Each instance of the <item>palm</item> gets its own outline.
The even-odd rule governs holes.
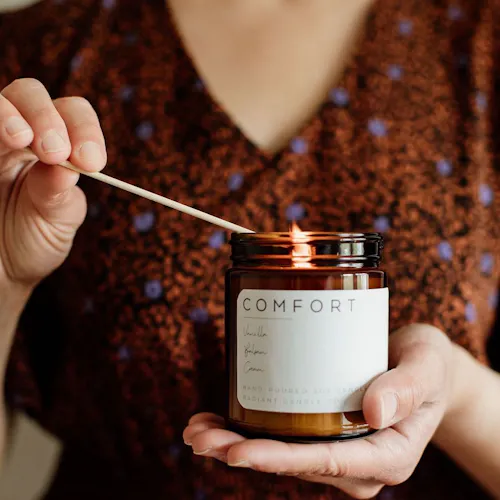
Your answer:
[[[18,153],[6,153],[0,157],[0,205],[1,209],[0,226],[1,241],[0,246],[0,271],[11,281],[27,283],[37,282],[60,265],[68,254],[76,228],[85,213],[84,203],[80,203],[61,217],[54,218],[49,208],[36,203],[39,191],[48,188],[43,184],[60,182],[61,173],[56,170],[61,168],[39,164],[32,166],[36,159],[30,154]]]
[[[196,453],[210,450],[204,453],[234,466],[250,467],[262,472],[306,476],[313,479],[332,477],[336,478],[357,475],[380,480],[381,471],[394,469],[393,464],[402,466],[404,461],[406,465],[416,464],[440,420],[443,412],[442,406],[431,406],[420,409],[404,420],[387,429],[382,430],[363,439],[337,443],[323,443],[314,445],[287,443],[264,439],[249,439],[226,429],[224,420],[217,415],[204,413],[193,417],[185,433],[186,442],[191,443]]]
[[[448,403],[449,391],[449,371],[451,355],[451,343],[438,329],[425,325],[412,325],[391,335],[390,344],[391,370],[374,381],[367,390],[363,402],[363,412],[370,426],[381,431],[362,439],[338,443],[304,444],[290,444],[271,440],[259,439],[251,440],[226,429],[224,419],[216,415],[206,413],[193,416],[184,432],[185,443],[192,447],[195,454],[218,459],[234,467],[250,468],[263,472],[297,476],[305,480],[333,485],[356,498],[373,498],[383,486],[399,484],[409,478],[441,421]],[[389,412],[390,407],[384,403],[389,395],[394,396],[397,402],[396,408]]]

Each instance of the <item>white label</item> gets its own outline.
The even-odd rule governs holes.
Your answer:
[[[363,397],[367,387],[374,378],[388,370],[388,343],[389,293],[387,288],[364,290],[295,291],[273,290],[244,290],[238,295],[237,312],[237,396],[239,402],[245,409],[287,413],[332,413],[361,410]]]

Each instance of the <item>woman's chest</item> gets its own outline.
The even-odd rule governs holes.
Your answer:
[[[195,66],[204,79],[214,98],[253,143],[268,151],[276,151],[282,148],[310,117],[314,115],[330,87],[336,84],[356,48],[356,44],[362,33],[368,12],[373,3],[371,0],[355,0],[347,3],[337,0],[314,0],[293,2],[242,0],[205,3],[194,0],[169,0],[169,5],[178,30]]]

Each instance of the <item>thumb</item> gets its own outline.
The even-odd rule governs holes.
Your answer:
[[[33,204],[40,215],[51,224],[72,230],[76,230],[80,226],[84,219],[86,211],[86,200],[84,194],[76,185],[80,176],[76,173],[57,165],[46,165],[39,162],[28,171],[26,182],[27,192]]]
[[[377,429],[387,428],[408,417],[425,404],[438,404],[444,396],[447,382],[447,358],[451,353],[451,344],[446,335],[436,328],[428,325],[413,325],[404,328],[391,335],[390,344],[390,363],[394,368],[381,376],[372,383],[366,392],[363,403],[363,409],[366,420],[371,427]]]

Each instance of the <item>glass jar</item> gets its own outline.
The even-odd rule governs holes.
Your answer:
[[[289,233],[265,233],[233,234],[231,241],[233,267],[226,273],[226,339],[229,392],[228,426],[247,437],[260,437],[299,442],[333,441],[364,436],[372,432],[363,417],[362,406],[363,395],[371,381],[388,369],[389,296],[386,275],[379,267],[383,242],[379,234],[308,233],[293,232]]]

